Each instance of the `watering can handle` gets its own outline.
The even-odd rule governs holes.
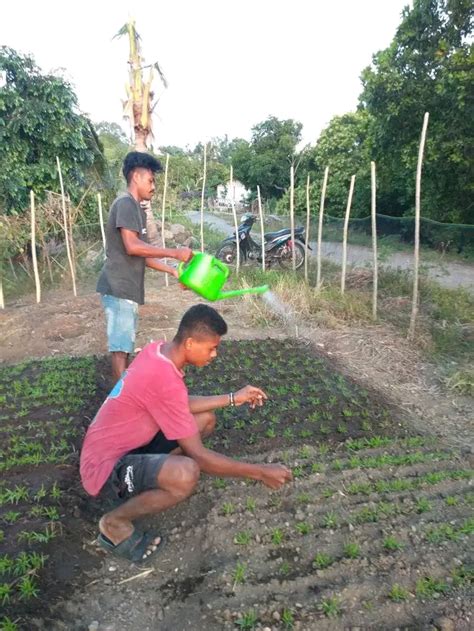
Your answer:
[[[189,264],[192,260],[192,258],[186,263],[182,261],[180,262],[179,263],[177,267],[178,276],[180,276],[185,266]],[[193,257],[196,253],[197,252],[193,252]]]
[[[219,268],[224,274],[225,272],[226,277],[226,279],[229,273],[229,269],[223,262],[216,258],[215,258],[213,262],[213,264]]]

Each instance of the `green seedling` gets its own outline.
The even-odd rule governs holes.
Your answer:
[[[396,538],[392,536],[389,536],[384,539],[383,544],[384,549],[390,551],[395,551],[400,550],[403,548],[403,544],[399,542]]]
[[[292,471],[293,475],[294,478],[296,479],[302,477],[304,473],[304,470],[302,466],[295,466]]]
[[[265,433],[266,437],[269,438],[275,438],[276,436],[276,431],[272,428],[268,428]]]
[[[465,587],[469,587],[474,581],[474,568],[470,567],[461,566],[453,569],[451,573],[454,588]]]
[[[428,511],[431,510],[431,503],[425,498],[421,498],[417,501],[416,506],[416,512],[420,514]]]
[[[336,431],[341,434],[345,434],[349,431],[348,430],[347,426],[343,423],[339,423]]]
[[[300,449],[299,456],[299,457],[303,459],[307,459],[309,458],[311,454],[311,450],[309,446],[305,445]]]
[[[227,486],[227,482],[225,479],[219,478],[215,478],[213,482],[214,487],[217,489],[225,489]]]
[[[459,498],[454,496],[448,496],[445,498],[445,502],[447,506],[457,506],[459,503]]]
[[[246,576],[246,568],[247,568],[246,564],[241,562],[237,562],[237,564],[233,574],[234,584],[233,589],[234,591],[237,584],[242,584],[245,582]]]
[[[317,553],[313,561],[313,566],[317,569],[324,569],[330,566],[334,561],[334,559],[327,554],[323,553]]]
[[[293,613],[291,609],[286,609],[286,608],[282,610],[281,618],[281,622],[282,622],[285,629],[289,629],[290,630],[294,628],[294,617]]]
[[[330,529],[334,529],[337,528],[338,524],[338,520],[337,515],[333,512],[332,511],[327,513],[324,517],[323,522],[323,527]]]
[[[256,501],[254,498],[248,497],[246,501],[246,509],[251,512],[254,512],[256,508]]]
[[[322,464],[318,463],[314,462],[316,463],[312,463],[311,468],[311,472],[312,474],[322,472],[323,468]]]
[[[322,494],[325,499],[330,499],[335,494],[335,490],[330,488],[327,488],[323,490]]]
[[[289,574],[291,568],[289,563],[285,561],[283,562],[282,562],[279,568],[279,573],[285,576]]]
[[[29,576],[23,576],[20,581],[18,585],[19,595],[20,593],[20,599],[27,600],[38,597],[39,591],[37,585],[33,577]]]
[[[307,522],[300,522],[296,524],[296,529],[300,534],[304,536],[310,533],[312,528],[310,524]]]
[[[0,619],[0,631],[18,631],[18,627],[17,624],[8,617],[4,617]]]
[[[274,545],[280,545],[284,539],[284,535],[283,531],[279,528],[274,528],[272,531],[271,536],[271,540]]]
[[[238,618],[235,623],[239,627],[244,630],[250,630],[255,628],[258,622],[258,617],[255,611],[251,610],[244,613],[241,618]]]
[[[250,543],[251,539],[251,535],[249,531],[240,531],[235,535],[234,539],[234,543],[238,545],[247,545]]]
[[[359,557],[360,555],[360,547],[357,543],[353,542],[347,542],[344,546],[344,555],[348,558],[354,559]]]
[[[8,511],[3,515],[3,519],[6,523],[11,524],[15,523],[20,517],[22,513],[15,511]]]
[[[341,613],[341,608],[339,599],[335,597],[328,597],[320,603],[319,607],[322,611],[326,617],[338,617]]]
[[[305,429],[304,429],[300,431],[299,436],[303,439],[311,438],[312,434],[311,430]]]
[[[60,499],[62,495],[62,492],[57,483],[55,482],[53,485],[53,486],[50,491],[50,497],[54,499]]]
[[[416,595],[422,598],[434,598],[440,594],[445,593],[448,589],[448,585],[444,581],[431,577],[423,577],[417,581],[416,586]]]
[[[10,584],[8,583],[3,583],[1,584],[0,585],[0,602],[2,605],[6,605],[10,600],[10,599],[12,592],[12,588]]]
[[[339,459],[335,459],[332,463],[332,469],[336,471],[339,471],[343,469],[344,467],[344,463]]]
[[[309,504],[311,500],[310,499],[310,495],[307,493],[303,492],[297,495],[297,501],[302,504]]]
[[[232,514],[233,513],[235,509],[234,505],[230,502],[224,502],[222,509],[223,514],[227,516]]]
[[[389,599],[395,602],[402,602],[408,599],[410,593],[406,589],[397,584],[394,584],[391,589],[388,595]]]
[[[293,430],[290,428],[286,428],[283,433],[283,437],[289,440],[291,440],[294,436]]]

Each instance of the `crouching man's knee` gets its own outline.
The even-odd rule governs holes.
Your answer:
[[[158,486],[176,496],[181,500],[192,494],[199,480],[200,474],[200,470],[198,465],[193,459],[186,456],[169,456],[163,465],[158,475]]]

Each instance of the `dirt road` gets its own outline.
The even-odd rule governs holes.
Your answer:
[[[441,259],[437,262],[431,261],[424,261],[422,255],[421,262],[424,270],[429,277],[435,280],[442,286],[450,288],[464,287],[474,294],[474,266],[464,263],[446,262]],[[394,269],[411,270],[413,266],[413,255],[408,252],[393,252],[386,255],[379,256],[379,264]],[[348,244],[347,258],[348,264],[357,267],[366,267],[372,264],[372,252],[369,247],[358,245]],[[205,222],[230,236],[233,232],[232,218],[220,216],[210,213],[205,213]],[[322,242],[322,257],[335,263],[340,263],[342,259],[342,244],[338,242]],[[200,212],[191,212],[188,217],[195,223],[200,223]],[[315,241],[309,241],[312,248],[311,254],[315,257],[317,245]]]

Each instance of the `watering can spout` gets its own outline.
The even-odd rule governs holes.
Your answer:
[[[268,285],[262,285],[264,286],[257,287],[240,289],[236,290],[232,290],[221,292],[217,295],[216,300],[218,300],[240,296],[247,294],[253,294],[257,293],[260,294],[265,292],[269,289]]]

